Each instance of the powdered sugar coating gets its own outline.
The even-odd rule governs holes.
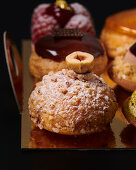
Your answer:
[[[75,3],[71,3],[70,5],[74,10],[75,14],[81,14],[90,18],[90,14],[88,10],[82,5],[76,2]]]
[[[37,17],[37,18],[33,23],[32,28],[31,26],[32,38],[33,42],[35,43],[37,40],[45,35],[52,33],[52,30],[59,28],[59,24],[58,26],[56,19],[55,21],[54,17],[48,15],[45,15],[41,16]]]
[[[113,90],[109,86],[105,84],[103,79],[99,77],[92,73],[84,74],[77,74],[71,70],[67,70],[63,69],[63,70],[55,73],[51,72],[47,75],[44,76],[41,82],[37,84],[35,90],[31,94],[29,100],[29,112],[34,123],[42,129],[43,128],[52,131],[56,133],[69,134],[86,134],[93,133],[98,131],[102,131],[111,121],[114,116],[117,109],[117,105]]]
[[[35,8],[33,13],[32,18],[31,32],[32,40],[34,43],[40,38],[51,33],[55,29],[60,28],[60,26],[57,21],[53,16],[49,15],[46,14],[46,10],[49,6],[51,4],[47,4],[43,3],[44,4],[39,5]],[[92,34],[90,35],[95,35],[94,25],[90,14],[86,8],[82,5],[78,3],[73,3],[69,5],[74,9],[75,15],[78,15],[78,18],[77,16],[75,17],[67,23],[69,25],[65,28],[73,28],[71,29],[79,28],[78,24],[80,24],[80,29],[85,32]],[[78,20],[78,22],[74,22],[77,20]],[[87,19],[84,19],[85,18]]]
[[[74,15],[69,21],[66,25],[65,28],[70,28],[70,29],[74,28],[79,29],[83,29],[81,30],[87,33],[90,33],[91,28],[94,35],[93,25],[91,21],[90,22],[90,18],[85,16],[81,14],[76,14],[78,15]]]
[[[51,4],[41,4],[37,6],[34,10],[32,17],[32,26],[34,24],[38,17],[43,15],[46,11],[46,10],[49,6]]]

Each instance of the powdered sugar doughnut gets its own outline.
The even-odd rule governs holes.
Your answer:
[[[113,90],[105,83],[103,79],[92,73],[82,74],[77,74],[71,70],[67,70],[63,69],[63,70],[55,73],[51,72],[49,74],[44,76],[41,82],[37,83],[36,87],[30,96],[29,101],[29,110],[30,116],[32,120],[40,129],[45,129],[57,133],[69,135],[75,135],[90,134],[95,132],[99,132],[106,129],[107,125],[111,122],[114,116],[117,109],[117,104],[115,96]]]

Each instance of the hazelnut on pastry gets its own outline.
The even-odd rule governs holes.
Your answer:
[[[55,73],[51,72],[47,75],[43,76],[42,81],[36,84],[36,88],[32,92],[29,99],[29,113],[32,121],[41,129],[45,129],[49,131],[61,134],[70,135],[76,135],[89,134],[102,131],[106,129],[107,125],[111,122],[116,112],[118,106],[116,100],[114,92],[104,81],[103,79],[99,77],[95,74],[91,73],[86,69],[87,73],[80,71],[80,74],[76,73],[79,67],[79,64],[72,64],[72,68],[76,71],[64,69]],[[90,63],[91,68],[94,61],[92,57],[88,58],[89,53],[86,57],[86,53],[83,54],[85,61],[87,57],[87,64],[83,65],[83,67],[88,67],[88,63]],[[82,58],[78,58],[81,65],[82,65]],[[70,64],[69,60],[68,62],[69,66]]]
[[[114,58],[117,56],[121,56],[125,55],[126,52],[133,43],[136,42],[136,8],[132,9],[119,12],[110,16],[106,19],[105,24],[100,36],[106,48],[108,56]]]
[[[129,49],[124,56],[119,56],[114,59],[110,66],[108,71],[110,78],[114,81],[119,85],[125,89],[129,91],[134,91],[136,88],[136,43],[134,43]]]
[[[101,41],[100,41],[96,38],[90,35],[85,33],[78,29],[55,29],[52,34],[45,36],[41,38],[33,45],[32,50],[29,61],[29,69],[31,74],[35,79],[40,80],[41,80],[44,75],[49,73],[51,71],[55,71],[53,72],[59,71],[63,69],[67,69],[67,65],[65,61],[65,57],[71,53],[76,52],[74,51],[79,51],[88,53],[94,56],[94,66],[92,71],[96,74],[99,75],[104,72],[105,69],[108,61],[105,49]]]

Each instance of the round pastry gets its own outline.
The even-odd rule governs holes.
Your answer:
[[[31,119],[40,129],[45,129],[57,133],[68,135],[76,135],[89,134],[102,131],[102,130],[106,129],[107,125],[111,122],[114,116],[117,109],[117,104],[115,96],[113,90],[105,83],[103,79],[92,73],[78,74],[72,70],[62,69],[64,70],[59,71],[55,73],[51,72],[43,77],[42,81],[36,84],[36,88],[32,92],[29,99],[29,111]],[[76,58],[75,60],[78,60],[80,64],[76,61],[76,66],[73,67],[75,71],[79,65],[86,68],[86,64],[83,66],[83,62],[81,58],[80,59]],[[88,62],[92,65],[92,56]],[[84,60],[89,59],[86,55]]]
[[[73,3],[69,5],[67,4],[65,0],[56,0],[56,2],[52,4],[46,4],[46,3],[38,5],[35,9],[32,16],[32,21],[31,30],[32,42],[35,43],[40,38],[51,33],[55,29],[61,28],[72,29],[80,29],[85,32],[94,36],[95,34],[95,30],[93,21],[91,15],[86,8],[82,5],[78,3]]]
[[[124,56],[119,56],[115,58],[109,67],[108,73],[109,73],[110,78],[114,81],[119,85],[125,89],[129,91],[134,91],[136,88],[136,43],[134,43],[129,49]]]
[[[125,102],[122,111],[123,109],[123,113],[126,118],[128,121],[129,122],[136,127],[136,89],[132,94]]]
[[[106,20],[104,27],[101,34],[101,38],[105,45],[107,50],[108,55],[113,58],[117,56],[124,55],[128,49],[136,40],[136,9],[130,9],[132,10],[128,10],[120,12],[108,17]]]
[[[50,73],[48,72],[53,71],[55,72],[63,69],[68,67],[67,66],[65,61],[65,57],[69,54],[75,51],[79,51],[86,52],[91,54],[95,57],[94,64],[93,72],[98,75],[100,75],[105,69],[108,61],[106,53],[104,48],[102,44],[99,40],[92,36],[88,34],[84,33],[80,30],[76,29],[56,29],[58,30],[54,30],[53,34],[48,35],[43,37],[36,42],[32,49],[32,51],[29,62],[30,73],[32,74],[35,79],[40,80],[41,80],[44,75]]]

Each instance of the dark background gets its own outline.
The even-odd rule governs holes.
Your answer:
[[[0,2],[0,78],[0,89],[1,95],[0,99],[1,129],[1,138],[0,143],[2,154],[2,163],[6,169],[27,169],[32,170],[36,169],[38,170],[42,168],[45,169],[98,169],[98,167],[106,169],[129,169],[133,170],[136,169],[135,163],[136,161],[136,152],[132,150],[103,150],[99,151],[95,150],[87,151],[52,151],[21,151],[20,146],[20,140],[21,136],[20,132],[21,128],[21,117],[18,113],[11,89],[5,63],[3,46],[2,35],[5,30],[9,31],[13,37],[21,53],[21,39],[30,39],[30,29],[31,17],[33,9],[39,4],[49,2],[47,3],[55,2],[52,0],[26,0],[28,1],[20,0],[6,0]],[[126,0],[122,1],[108,0],[110,1],[102,0],[77,0],[86,6],[91,13],[94,20],[95,25],[97,33],[97,36],[99,36],[104,23],[105,18],[111,14],[122,10],[136,7],[136,0]],[[67,1],[70,2],[74,2],[71,0]]]

